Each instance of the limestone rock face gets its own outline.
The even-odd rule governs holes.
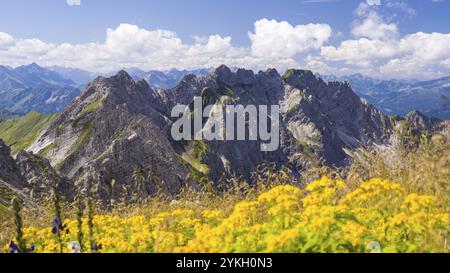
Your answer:
[[[11,156],[11,151],[9,147],[0,139],[0,204],[8,205],[12,197],[21,194],[21,190],[23,190],[26,186],[25,178],[21,175],[20,170],[15,161]]]
[[[273,163],[277,166],[289,166],[296,175],[313,160],[320,160],[329,165],[344,166],[348,160],[346,150],[368,145],[388,143],[394,132],[392,120],[366,101],[357,96],[346,82],[325,82],[307,70],[290,70],[282,77],[274,68],[256,73],[243,69],[232,70],[225,66],[221,66],[202,77],[187,74],[175,88],[154,91],[144,80],[135,81],[124,70],[109,78],[99,77],[86,86],[86,90],[52,121],[41,133],[37,140],[29,147],[28,152],[43,155],[60,174],[79,186],[91,181],[93,191],[101,200],[138,197],[145,198],[157,192],[176,194],[185,185],[196,186],[196,182],[206,179],[218,183],[224,177],[238,176],[250,181],[251,172],[260,164],[266,162]],[[192,106],[195,95],[201,97],[203,106],[215,104],[224,107],[228,105],[244,105],[267,106],[276,105],[280,107],[280,144],[277,150],[270,152],[261,152],[262,140],[224,141],[188,140],[175,142],[170,135],[170,129],[175,119],[171,117],[171,109],[178,104]],[[21,153],[18,159],[23,170],[22,174],[37,172],[25,163],[35,158],[32,154]],[[433,127],[434,122],[419,115],[410,115],[407,119],[422,125],[424,129]],[[204,128],[215,121],[215,116],[203,117]],[[250,120],[246,119],[246,131]]]
[[[42,200],[51,196],[55,186],[58,188],[61,195],[65,200],[72,200],[75,193],[75,189],[72,183],[65,178],[60,176],[51,166],[48,160],[40,156],[23,151],[19,152],[15,159],[10,156],[10,148],[0,140],[0,203],[8,207],[12,197],[18,197],[30,205],[35,201]]]
[[[281,102],[287,126],[301,145],[306,145],[319,152],[322,157],[330,164],[337,165],[344,165],[346,158],[344,148],[354,148],[367,145],[386,142],[392,133],[392,125],[388,117],[380,111],[356,95],[346,82],[332,82],[326,83],[322,80],[314,76],[312,72],[303,70],[289,70],[284,77],[286,83],[284,98]]]
[[[414,110],[410,112],[405,116],[405,120],[412,123],[413,126],[417,129],[422,130],[426,130],[430,131],[437,130],[443,126],[443,121],[440,119],[432,117],[428,117],[418,111]]]
[[[22,151],[17,154],[16,159],[17,164],[20,170],[21,175],[24,177],[27,184],[23,191],[33,199],[42,199],[51,195],[55,186],[59,192],[65,199],[69,200],[73,199],[75,192],[74,185],[66,178],[60,176],[52,167],[47,159],[40,156],[24,151]]]
[[[258,72],[242,69],[233,70],[225,66],[220,66],[205,76],[186,75],[175,88],[154,90],[143,80],[136,81],[123,70],[109,78],[99,77],[88,84],[84,92],[60,113],[42,130],[34,143],[25,151],[19,153],[16,159],[11,158],[9,148],[0,141],[0,190],[5,191],[39,199],[46,196],[56,183],[64,196],[70,199],[78,188],[84,189],[87,185],[97,198],[104,201],[144,199],[158,192],[174,195],[184,186],[196,187],[207,180],[219,184],[223,178],[240,177],[252,183],[251,174],[262,163],[274,163],[276,167],[288,166],[297,176],[310,164],[320,161],[330,166],[345,166],[348,162],[348,150],[375,144],[387,144],[395,138],[398,125],[395,119],[387,116],[363,99],[357,96],[346,82],[325,82],[310,71],[302,70],[288,70],[282,77],[274,68]],[[219,141],[191,140],[175,141],[169,132],[175,119],[170,116],[174,106],[181,104],[192,107],[195,96],[201,97],[203,107],[214,105],[224,108],[228,105],[258,106],[279,106],[280,146],[275,151],[265,152],[261,151],[262,140],[233,140]],[[440,120],[428,118],[419,112],[412,112],[399,119],[406,125],[412,124],[416,130],[439,130],[443,124]],[[211,114],[202,119],[204,130],[218,119]],[[247,138],[250,117],[246,117],[244,126]],[[267,115],[268,120],[274,117]]]
[[[176,193],[183,185],[190,182],[187,178],[188,171],[179,161],[169,139],[169,129],[170,121],[167,117],[168,110],[158,93],[151,89],[144,80],[136,82],[125,72],[121,71],[115,76],[108,78],[99,77],[89,84],[83,94],[74,101],[45,129],[37,140],[28,150],[37,153],[45,151],[52,165],[56,167],[61,173],[79,184],[87,179],[94,180],[93,185],[99,197],[103,198],[128,195],[134,193],[145,197],[159,190],[172,194]]]
[[[323,159],[328,164],[341,166],[345,164],[348,157],[343,149],[386,142],[392,133],[392,125],[389,118],[355,94],[347,83],[335,82],[327,83],[316,77],[309,71],[291,70],[282,77],[276,70],[272,69],[255,74],[252,70],[239,69],[234,72],[226,66],[221,66],[204,78],[199,78],[192,76],[187,77],[174,89],[161,91],[162,98],[168,105],[185,104],[191,104],[194,96],[205,96],[202,92],[206,88],[213,90],[216,97],[213,102],[221,101],[225,104],[258,105],[280,105],[281,110],[280,125],[280,147],[276,152],[260,152],[260,141],[204,141],[207,150],[199,160],[210,168],[209,175],[215,180],[222,175],[235,175],[247,177],[256,166],[264,162],[273,162],[279,165],[289,164],[299,173],[312,157]],[[193,150],[189,147],[184,147],[186,151]]]

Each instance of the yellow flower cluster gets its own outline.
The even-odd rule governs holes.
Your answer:
[[[109,215],[99,215],[94,217],[94,241],[103,246],[101,252],[277,252],[370,252],[373,245],[380,245],[383,252],[448,252],[447,237],[450,230],[450,214],[437,206],[437,200],[432,196],[409,194],[398,184],[377,179],[362,183],[357,189],[349,190],[343,181],[324,178],[313,182],[304,189],[288,185],[278,186],[262,194],[255,200],[244,201],[237,204],[232,212],[227,215],[223,211],[206,209],[200,212],[179,209],[161,213],[151,218],[136,216],[125,218]],[[49,228],[40,230],[30,227],[24,230],[25,241],[35,244],[37,252],[59,252],[58,240]],[[68,233],[63,232],[61,239],[66,244],[77,240],[77,220],[66,220]],[[82,228],[86,238],[88,227],[85,220]],[[72,252],[66,245],[63,251]]]

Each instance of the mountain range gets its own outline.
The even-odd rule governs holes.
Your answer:
[[[211,69],[183,70],[172,69],[167,71],[161,71],[153,70],[147,71],[137,68],[124,68],[123,70],[127,72],[133,79],[138,80],[145,79],[152,87],[162,89],[173,88],[186,76],[190,74],[198,76],[206,76]],[[112,76],[117,72],[107,73],[96,73],[83,70],[76,68],[71,68],[56,66],[46,68],[57,73],[58,73],[64,77],[71,80],[80,85],[84,85],[93,80],[98,76]]]
[[[18,117],[19,115],[16,114],[3,109],[0,109],[0,121],[5,119],[9,119]]]
[[[136,80],[144,79],[153,87],[159,89],[167,89],[175,87],[185,76],[190,75],[202,76],[206,76],[211,70],[207,69],[187,70],[180,70],[174,69],[167,71],[155,71],[157,70],[147,71],[147,72],[139,69],[133,68],[135,69],[124,69],[127,73]]]
[[[450,119],[450,77],[446,77],[428,81],[383,80],[372,78],[358,74],[340,77],[332,76],[321,76],[324,80],[331,81],[348,81],[356,93],[370,102],[389,115],[404,115],[412,110],[417,110],[422,112],[427,115],[445,119]]]
[[[112,76],[116,73],[99,74],[76,68],[70,68],[55,66],[43,68],[33,62],[33,64],[16,68],[0,66],[0,107],[3,118],[35,111],[47,114],[55,113],[63,109],[76,97],[80,94],[85,85],[100,75],[107,77]],[[412,110],[417,110],[427,115],[450,120],[450,77],[427,81],[405,80],[382,80],[358,74],[344,76],[316,75],[326,81],[347,81],[356,93],[389,115],[404,115]],[[186,75],[206,76],[212,69],[155,71],[157,70],[145,71],[137,68],[123,69],[135,80],[145,79],[154,89],[167,89],[174,88]],[[6,111],[13,113],[15,115],[7,115]]]
[[[333,81],[325,82],[308,70],[288,70],[283,76],[273,69],[256,73],[243,69],[232,70],[225,66],[221,66],[204,76],[187,75],[173,88],[155,90],[143,79],[137,81],[124,70],[111,77],[98,77],[86,86],[85,90],[63,110],[47,119],[39,118],[41,126],[31,128],[25,136],[13,138],[15,142],[26,143],[26,152],[17,151],[16,159],[11,158],[11,150],[3,143],[2,156],[6,166],[0,173],[0,184],[11,191],[34,193],[35,197],[43,193],[53,182],[42,183],[30,182],[47,180],[40,177],[43,172],[57,182],[63,192],[70,197],[75,187],[83,187],[88,180],[97,198],[104,201],[136,197],[145,198],[157,192],[176,194],[185,185],[196,187],[210,182],[217,186],[229,178],[238,177],[252,183],[251,173],[260,165],[269,162],[280,168],[288,165],[294,175],[299,175],[306,167],[314,162],[321,162],[329,166],[345,166],[349,161],[348,151],[363,146],[388,144],[396,137],[398,126],[432,131],[440,129],[445,124],[441,120],[427,117],[416,110],[403,117],[391,118],[354,93],[349,83]],[[281,105],[280,131],[281,145],[275,152],[260,152],[261,140],[253,141],[174,141],[169,133],[174,120],[170,115],[170,109],[177,104],[191,105],[195,96],[200,96],[205,105]],[[213,115],[204,120],[204,126],[213,120]],[[14,132],[21,131],[16,127]]]
[[[0,109],[14,113],[21,114],[25,114],[34,111],[49,114],[62,110],[66,106],[76,97],[81,93],[79,86],[71,80],[65,78],[58,73],[41,67],[34,63],[29,65],[12,68],[4,66],[0,66]]]
[[[325,75],[316,74],[326,81],[345,81],[349,82],[353,90],[360,96],[366,99],[388,115],[404,115],[413,110],[417,110],[427,115],[437,117],[443,119],[450,119],[450,77],[446,77],[427,81],[409,80],[383,80],[360,74],[355,74],[343,76]],[[190,74],[198,76],[206,76],[212,69],[182,70],[157,71],[153,70],[147,72],[137,68],[130,69],[124,69],[136,80],[144,79],[153,87],[159,89],[166,89],[175,87],[184,77]],[[65,77],[78,83],[83,84],[95,78],[96,74],[78,69],[61,68],[57,69],[49,67]],[[102,76],[111,76],[113,73]]]

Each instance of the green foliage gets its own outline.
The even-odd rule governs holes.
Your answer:
[[[76,151],[84,147],[89,141],[92,135],[93,131],[94,124],[94,120],[92,119],[84,124],[83,129],[75,144],[74,145],[73,151]]]
[[[78,115],[76,119],[72,122],[72,128],[76,128],[85,115],[90,113],[94,112],[102,106],[106,98],[104,97],[94,102],[93,102],[86,107],[84,109],[81,114]]]
[[[282,77],[286,80],[293,76],[295,74],[300,75],[298,76],[303,76],[307,74],[312,73],[312,71],[308,70],[301,70],[289,69],[284,73]]]
[[[196,160],[186,153],[185,152],[182,156],[178,156],[178,158],[179,162],[187,168],[190,176],[195,181],[199,184],[203,186],[207,186],[210,182],[207,175],[209,172],[209,168],[205,165]]]
[[[55,116],[50,114],[50,116],[41,114],[36,112],[32,112],[27,115],[23,117],[16,119],[5,120],[0,122],[0,139],[3,139],[7,145],[11,147],[12,154],[17,154],[18,152],[27,148],[35,141],[39,134],[42,130]]]
[[[402,137],[408,137],[412,136],[412,133],[413,127],[412,123],[404,120],[398,121],[395,127],[397,133]]]
[[[295,112],[296,111],[300,108],[300,103],[295,103],[297,104],[291,105],[293,106],[289,108],[286,113],[288,115]]]
[[[2,180],[0,178],[0,207],[2,203],[5,206],[9,206],[11,201],[14,196],[15,198],[15,193],[8,187],[4,184]]]
[[[226,86],[220,87],[219,88],[219,89],[217,93],[222,96],[226,96],[231,97],[234,95],[234,91],[229,87],[225,85]]]
[[[297,140],[296,145],[301,148],[302,151],[305,156],[310,157],[314,157],[315,155],[315,150],[313,145],[308,144],[308,143],[303,141]]]
[[[97,100],[90,104],[84,109],[83,114],[89,113],[93,112],[98,109],[102,106],[105,99],[106,98],[104,98]]]
[[[192,156],[196,159],[201,160],[204,156],[206,153],[207,147],[205,143],[201,141],[191,141],[189,144],[189,150]]]
[[[39,155],[44,156],[42,157],[47,157],[49,152],[54,148],[55,148],[55,144],[53,143],[51,144],[50,144],[41,150],[39,151]]]
[[[290,69],[288,70],[284,73],[282,77],[286,80],[287,79],[294,75],[294,69]]]
[[[88,144],[92,136],[95,123],[94,119],[91,119],[85,123],[82,129],[82,131],[77,140],[72,146],[70,150],[69,154],[72,154],[84,148],[84,146]],[[57,170],[61,170],[61,169],[64,165],[65,161],[58,162],[54,167]]]
[[[406,146],[401,142],[394,146],[384,148],[374,147],[355,151],[352,157],[352,161],[347,171],[347,180],[358,185],[358,181],[366,180],[372,177],[378,177],[395,181],[403,185],[406,189],[423,194],[429,194],[435,196],[446,206],[450,206],[450,131],[447,131],[424,138],[419,138],[417,146]]]

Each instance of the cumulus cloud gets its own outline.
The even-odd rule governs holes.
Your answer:
[[[371,68],[370,72],[382,77],[417,78],[430,78],[442,76],[447,76],[450,72],[450,34],[436,33],[427,33],[419,32],[394,40],[383,40],[363,38],[356,40],[345,40],[338,46],[326,46],[321,48],[321,55],[324,60],[335,62],[341,61],[348,65],[363,69]]]
[[[398,47],[397,43],[378,40],[371,40],[366,38],[362,38],[357,40],[346,40],[341,43],[339,47],[330,46],[322,47],[321,54],[326,60],[335,61],[345,61],[349,64],[360,65],[367,64],[375,60],[391,58],[395,56],[398,52]]]
[[[319,60],[326,64],[326,69],[331,70],[334,66],[336,74],[343,70],[335,67],[341,67],[351,68],[353,72],[368,73],[381,77],[402,77],[431,78],[450,74],[450,45],[449,34],[437,33],[424,33],[420,32],[401,37],[396,23],[386,21],[381,14],[384,8],[392,9],[393,8],[400,9],[410,16],[415,12],[402,2],[387,2],[385,6],[380,7],[381,2],[375,1],[360,2],[355,12],[356,18],[353,22],[351,32],[354,37],[343,41],[337,45],[326,45],[321,48]]]
[[[326,42],[330,39],[332,32],[331,27],[326,24],[311,24],[294,26],[285,21],[279,22],[272,20],[263,19],[255,22],[255,33],[249,33],[249,36],[252,43],[252,54],[256,56],[269,56],[274,58],[283,57],[287,57],[291,58],[298,54],[314,49],[318,49]]]
[[[52,49],[56,46],[50,43],[46,43],[38,39],[17,39],[10,35],[4,32],[0,32],[0,63],[15,66],[30,63],[34,61],[44,55]]]
[[[356,22],[352,30],[352,34],[357,37],[366,37],[372,39],[395,39],[398,35],[398,29],[396,24],[392,23],[385,23],[384,21],[378,13],[372,10],[365,19],[360,22]]]
[[[66,0],[67,5],[72,6],[80,6],[81,4],[81,0]]]
[[[125,67],[138,67],[145,70],[167,70],[172,68],[185,69],[208,68],[224,64],[234,67],[243,67],[257,70],[272,67],[282,71],[288,68],[306,68],[324,74],[346,74],[359,72],[381,77],[404,77],[429,78],[450,74],[450,34],[420,32],[404,36],[400,35],[396,24],[384,21],[371,7],[360,18],[356,14],[359,23],[352,26],[352,37],[334,44],[333,32],[330,26],[326,24],[293,25],[287,22],[264,19],[255,22],[254,30],[248,33],[251,44],[247,47],[240,47],[233,45],[232,37],[215,34],[201,37],[194,36],[193,42],[185,42],[173,31],[160,29],[150,30],[129,24],[124,24],[106,30],[104,40],[99,42],[74,44],[70,43],[53,44],[37,39],[21,39],[0,31],[0,64],[14,66],[36,62],[45,66],[57,65],[69,67],[76,67],[97,72],[108,72]]]
[[[122,24],[115,28],[107,29],[104,42],[76,44],[67,43],[57,44],[51,44],[35,39],[17,39],[6,33],[0,33],[0,63],[14,66],[36,61],[44,65],[58,65],[81,68],[95,71],[104,72],[123,67],[139,67],[143,69],[157,69],[162,70],[174,68],[189,69],[204,67],[212,67],[224,64],[259,69],[271,67],[282,69],[299,66],[294,57],[298,54],[320,49],[331,36],[331,26],[320,24],[313,24],[293,26],[286,22],[278,22],[274,20],[263,19],[256,22],[254,32],[249,34],[252,43],[252,47],[237,47],[232,44],[232,38],[228,36],[214,35],[207,37],[194,37],[194,44],[186,43],[173,31],[159,29],[155,30],[149,30],[130,24]]]

